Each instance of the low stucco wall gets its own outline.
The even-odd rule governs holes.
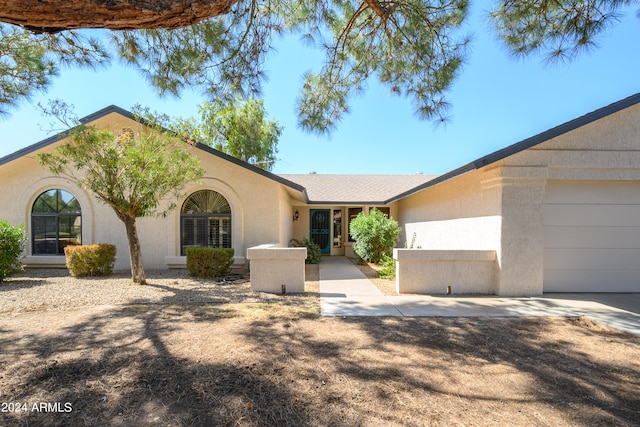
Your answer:
[[[247,258],[250,262],[250,274],[251,290],[258,291],[276,293],[282,293],[282,285],[286,285],[286,293],[300,293],[304,292],[305,273],[305,260],[307,256],[307,248],[297,248],[281,247],[277,244],[266,244],[247,249]]]
[[[497,257],[495,250],[428,250],[394,249],[393,257],[396,261],[396,289],[398,293],[433,294],[445,294],[449,291],[453,294],[496,294]]]

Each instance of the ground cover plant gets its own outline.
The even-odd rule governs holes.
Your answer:
[[[228,274],[232,266],[234,251],[232,248],[191,247],[190,247],[186,249],[186,266],[190,275],[202,278],[212,278]]]
[[[0,411],[0,425],[69,425],[73,426],[130,425],[190,426],[195,425],[315,426],[343,425],[596,426],[633,426],[640,415],[640,340],[596,324],[585,318],[471,319],[415,318],[328,318],[319,316],[318,265],[307,265],[306,294],[285,296],[251,292],[246,278],[238,274],[214,281],[193,278],[183,271],[149,272],[149,287],[132,286],[126,274],[87,279],[72,278],[58,271],[22,272],[0,287],[0,401],[19,403],[49,402],[56,411]],[[55,299],[61,286],[77,298]]]
[[[319,264],[321,260],[321,250],[320,246],[306,237],[302,239],[291,239],[290,244],[294,247],[307,247],[307,256],[305,260],[305,264]]]
[[[66,264],[70,274],[75,277],[104,275],[108,275],[112,273],[117,250],[115,245],[109,244],[94,244],[90,245],[86,245],[68,246],[64,248],[66,260]]]
[[[7,221],[0,219],[0,283],[5,279],[23,268],[20,261],[26,240],[26,236],[23,226],[17,227],[10,225]]]

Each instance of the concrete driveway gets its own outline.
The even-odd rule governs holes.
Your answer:
[[[523,297],[513,298],[489,296],[478,297],[410,295],[404,296],[386,296],[349,260],[343,257],[325,257],[320,264],[320,281],[321,315],[326,316],[396,316],[419,317],[506,317],[551,316],[573,317],[586,316],[597,322],[640,337],[640,293],[628,294],[566,294],[556,293],[535,297]]]

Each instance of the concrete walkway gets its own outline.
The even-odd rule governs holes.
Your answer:
[[[386,296],[349,260],[344,257],[323,257],[320,267],[321,316],[396,316],[419,317],[498,317],[556,316],[571,317],[586,316],[597,322],[640,337],[640,294],[548,294],[538,297],[524,297],[512,298],[488,296],[482,297],[412,295],[408,296]]]

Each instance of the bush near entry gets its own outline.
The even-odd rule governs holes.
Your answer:
[[[355,242],[353,246],[354,252],[362,259],[369,262],[379,263],[384,255],[388,256],[392,256],[392,251],[398,240],[400,233],[400,228],[398,224],[395,220],[386,217],[382,212],[377,209],[373,208],[366,216],[362,211],[350,223],[349,231]]]
[[[27,237],[23,227],[21,226],[17,227],[11,226],[6,220],[0,220],[0,282],[23,268],[20,258],[23,253]]]
[[[290,244],[294,247],[307,247],[307,256],[305,260],[305,264],[319,264],[321,260],[321,249],[319,245],[305,237],[306,238],[300,239],[291,239]]]
[[[66,246],[64,250],[66,258],[66,264],[70,274],[74,277],[96,276],[107,275],[111,274],[115,263],[116,251],[115,245],[109,244],[93,244],[89,245]]]
[[[191,247],[186,248],[187,268],[190,275],[201,278],[211,278],[228,274],[233,263],[234,249],[230,248]]]

